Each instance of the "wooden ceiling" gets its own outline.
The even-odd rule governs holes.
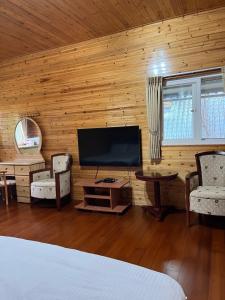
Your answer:
[[[132,28],[138,26],[180,16],[220,7],[225,6],[225,0],[0,0],[0,61],[27,54],[58,47],[114,33]]]

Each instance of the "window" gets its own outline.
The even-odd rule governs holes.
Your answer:
[[[185,79],[172,80],[168,81],[163,89],[163,145],[169,145],[196,144],[225,144],[225,100],[224,83],[222,74],[210,75]]]

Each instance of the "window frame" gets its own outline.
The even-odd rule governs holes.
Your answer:
[[[201,79],[207,77],[207,78],[212,77],[217,77],[218,75],[222,75],[221,73],[217,73],[217,74],[198,76],[188,78],[180,79],[168,80],[163,88],[168,87],[172,87],[188,85],[192,84],[192,112],[193,114],[192,121],[194,137],[193,139],[170,139],[164,140],[162,131],[162,146],[171,146],[194,145],[221,145],[225,144],[225,138],[215,138],[209,139],[205,138],[201,138],[202,124],[201,119],[202,121],[201,114]],[[162,122],[162,127],[164,131],[164,113],[163,104],[164,106],[163,95],[162,98],[162,115],[163,113]],[[193,85],[197,85],[194,90]]]

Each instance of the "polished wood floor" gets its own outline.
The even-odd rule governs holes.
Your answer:
[[[161,223],[144,213],[140,207],[133,207],[122,216],[107,214],[75,211],[72,205],[68,205],[60,212],[53,208],[44,208],[36,207],[32,208],[25,204],[18,204],[7,208],[0,206],[0,235],[12,236],[54,244],[107,256],[122,260],[165,273],[176,279],[183,287],[189,300],[225,300],[225,240],[224,219],[220,219],[219,224],[214,223],[209,226],[204,220],[201,224],[187,228],[185,224],[185,213],[179,213],[171,214]]]

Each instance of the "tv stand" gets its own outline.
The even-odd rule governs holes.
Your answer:
[[[128,184],[128,180],[124,179],[119,179],[112,183],[104,182],[100,182],[96,183],[96,180],[92,179],[82,179],[77,183],[83,187],[84,194],[84,198],[81,203],[75,205],[75,209],[94,211],[104,212],[117,213],[123,213],[132,203],[123,203],[121,199],[121,190]]]

